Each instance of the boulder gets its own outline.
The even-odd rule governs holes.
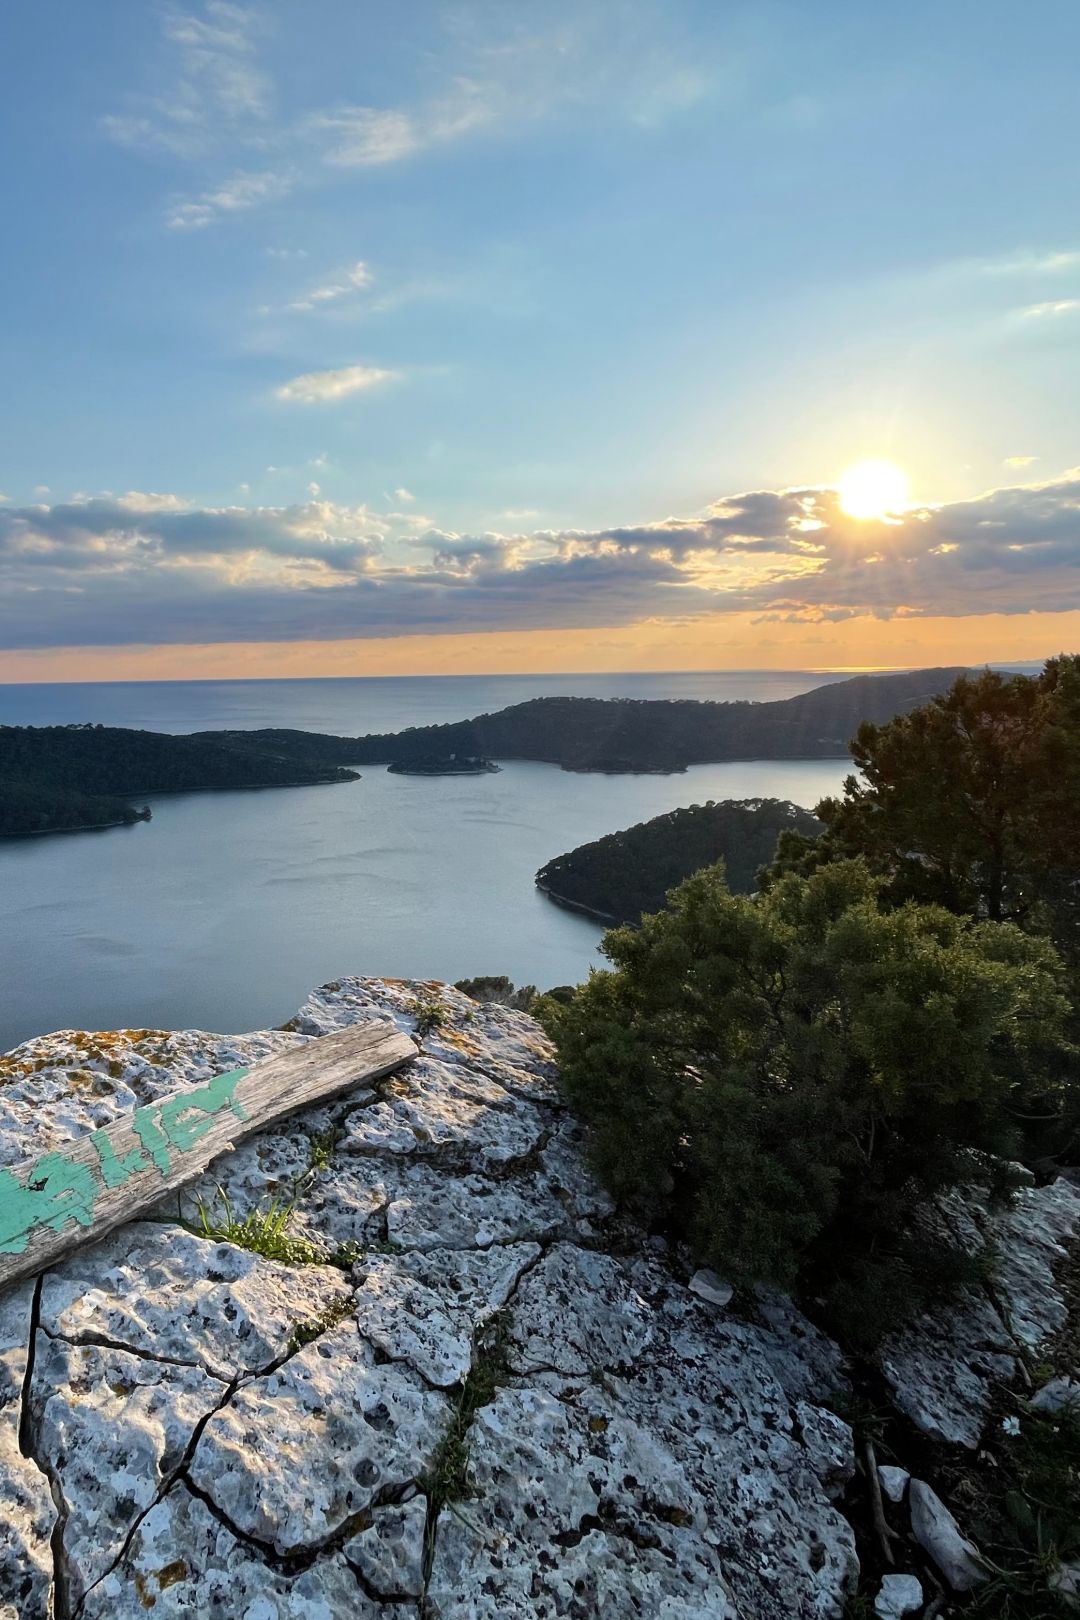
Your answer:
[[[921,1611],[924,1600],[923,1590],[918,1578],[909,1574],[887,1574],[883,1578],[874,1602],[874,1613],[878,1620],[902,1620]]]
[[[964,1537],[953,1515],[928,1484],[918,1479],[911,1479],[908,1495],[912,1531],[918,1543],[933,1561],[953,1591],[966,1592],[988,1579],[987,1571],[978,1560],[978,1548]]]

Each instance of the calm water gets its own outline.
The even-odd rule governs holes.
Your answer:
[[[598,926],[555,906],[533,888],[534,873],[545,861],[575,845],[677,806],[705,800],[773,794],[810,806],[838,786],[847,768],[836,760],[704,765],[670,778],[571,775],[541,764],[516,763],[479,778],[410,779],[370,768],[354,783],[288,790],[159,797],[151,823],[93,833],[0,842],[0,1050],[36,1033],[62,1027],[191,1026],[234,1031],[282,1022],[315,984],[350,972],[444,979],[494,972],[543,986],[579,980],[597,960]],[[340,732],[384,729],[483,712],[543,691],[599,695],[773,697],[821,684],[821,676],[750,675],[154,684],[0,688],[0,721],[19,723],[83,719],[184,731],[200,727],[280,724]]]

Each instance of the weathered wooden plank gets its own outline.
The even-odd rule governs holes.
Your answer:
[[[200,1085],[185,1088],[14,1171],[0,1169],[0,1286],[38,1271],[156,1204],[164,1195],[198,1176],[213,1160],[246,1137],[294,1111],[391,1072],[416,1055],[413,1040],[381,1023],[353,1026],[247,1068],[234,1069]]]

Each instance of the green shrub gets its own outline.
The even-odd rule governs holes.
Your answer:
[[[640,930],[614,930],[603,941],[615,971],[594,973],[568,1005],[543,1004],[569,1099],[590,1125],[594,1162],[609,1188],[643,1218],[688,1239],[699,1257],[732,1280],[801,1283],[848,1316],[856,1296],[865,1300],[872,1326],[853,1329],[867,1338],[919,1302],[922,1267],[909,1261],[915,1211],[932,1195],[965,1180],[988,1177],[991,1155],[1014,1156],[1024,1148],[1024,1112],[1065,1106],[1067,1046],[1060,964],[1049,944],[1006,924],[974,923],[937,906],[909,904],[887,911],[878,900],[881,883],[860,860],[839,860],[807,876],[779,876],[763,896],[732,896],[720,866],[697,873],[673,893],[667,910],[644,919]],[[947,1256],[938,1254],[931,1281],[936,1284]]]

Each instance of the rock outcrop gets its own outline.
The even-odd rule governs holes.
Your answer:
[[[250,1138],[175,1204],[118,1231],[0,1299],[0,1615],[5,1620],[142,1620],[194,1615],[265,1620],[519,1620],[639,1615],[674,1620],[826,1620],[839,1615],[857,1572],[853,1532],[832,1501],[854,1465],[850,1432],[823,1404],[846,1382],[841,1354],[782,1298],[767,1295],[748,1316],[694,1293],[664,1251],[625,1234],[584,1166],[577,1129],[560,1106],[548,1044],[527,1016],[432,985],[349,979],[316,991],[286,1029],[240,1037],[145,1031],[57,1035],[28,1042],[0,1062],[0,1162],[18,1163],[188,1083],[363,1019],[425,1029],[420,1057],[405,1072]],[[306,1263],[283,1263],[198,1231],[226,1217],[236,1221],[273,1203],[295,1205],[288,1229]]]
[[[560,1104],[548,1043],[529,1017],[438,985],[350,978],[316,991],[285,1029],[237,1037],[191,1032],[64,1033],[31,1041],[0,1060],[0,1164],[19,1163],[198,1079],[363,1020],[384,1019],[417,1036],[422,1053],[405,1071],[251,1137],[175,1202],[0,1296],[0,1620],[235,1620],[838,1620],[858,1575],[854,1532],[840,1510],[856,1464],[851,1431],[834,1410],[849,1377],[842,1353],[779,1293],[733,1297],[724,1279],[688,1269],[659,1242],[625,1229],[585,1166],[577,1128]],[[975,1304],[946,1338],[922,1324],[884,1362],[900,1405],[967,1443],[985,1405],[976,1382],[1009,1373],[1002,1309],[984,1322]],[[1060,1189],[1021,1201],[1002,1252],[1008,1331],[1031,1345],[1054,1316],[1042,1270],[1074,1229],[1080,1198]],[[228,1239],[246,1216],[290,1206],[289,1251],[270,1258]],[[894,1576],[877,1612],[902,1613],[918,1582]],[[889,1502],[903,1501],[907,1475],[881,1470]]]

